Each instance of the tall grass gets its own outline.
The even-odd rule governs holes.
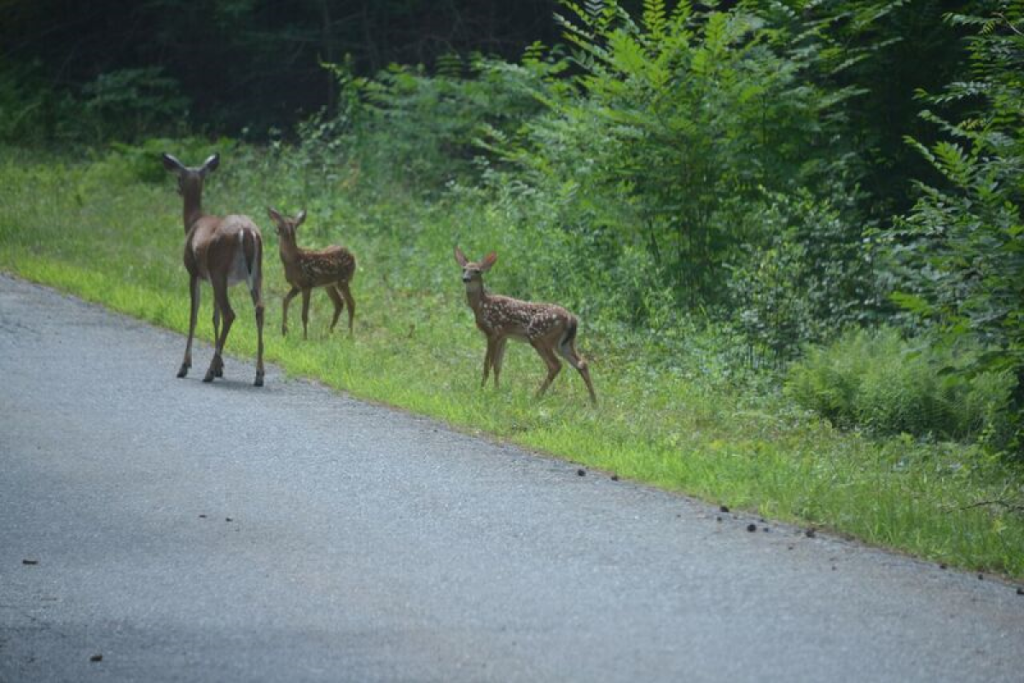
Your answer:
[[[272,230],[266,229],[267,358],[294,375],[310,376],[358,397],[388,403],[601,470],[791,522],[819,525],[950,564],[1024,577],[1024,520],[1006,509],[972,505],[1001,496],[1016,476],[997,460],[984,458],[976,448],[899,437],[878,439],[839,430],[795,405],[764,377],[736,370],[727,362],[733,341],[724,333],[696,324],[656,336],[583,316],[579,347],[589,359],[601,404],[592,408],[577,374],[565,371],[542,401],[532,397],[544,374],[543,364],[527,346],[510,347],[500,390],[478,387],[485,343],[474,327],[451,250],[456,241],[472,256],[496,248],[500,257],[487,282],[494,291],[515,295],[538,290],[556,300],[560,282],[529,283],[529,240],[497,206],[471,194],[449,193],[429,202],[395,188],[369,184],[354,167],[331,174],[308,171],[279,156],[249,147],[225,152],[222,167],[208,179],[203,205],[212,212],[245,212],[267,228],[266,204],[289,212],[305,206],[311,215],[299,236],[301,245],[346,244],[361,263],[352,287],[359,306],[354,337],[327,333],[330,306],[325,295],[314,293],[309,338],[279,336],[281,300],[286,290]],[[51,285],[174,330],[186,331],[188,308],[185,277],[180,261],[183,233],[173,179],[147,183],[119,153],[79,164],[59,157],[40,159],[5,149],[0,166],[0,269]],[[229,341],[228,353],[254,354],[256,334],[251,316],[240,314]],[[198,332],[209,340],[210,294],[206,288]],[[170,382],[181,358],[166,358]],[[593,296],[615,295],[595,288]]]

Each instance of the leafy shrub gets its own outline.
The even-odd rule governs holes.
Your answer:
[[[989,349],[961,370],[971,373],[988,370],[1009,371],[1016,377],[1011,409],[1017,432],[1014,447],[1019,458],[1024,457],[1024,308],[1020,285],[1024,280],[1024,250],[1021,245],[1024,226],[1024,60],[1024,5],[1003,0],[994,3],[991,17],[949,15],[949,22],[978,29],[968,41],[973,80],[951,84],[941,96],[927,98],[931,104],[942,107],[952,103],[969,103],[978,109],[955,124],[930,111],[921,112],[923,117],[938,126],[949,138],[928,146],[914,139],[907,140],[939,173],[941,181],[933,185],[919,182],[920,198],[910,213],[888,233],[891,267],[903,280],[896,300],[920,320],[933,324],[952,343],[965,339]]]
[[[745,262],[733,268],[729,282],[729,289],[737,304],[733,314],[736,325],[747,341],[751,365],[759,366],[765,363],[779,363],[795,353],[803,341],[817,338],[813,329],[821,322],[814,319],[806,295],[806,290],[801,290],[800,283],[806,269],[806,250],[799,244],[783,238],[766,249],[751,249]]]
[[[807,189],[792,193],[765,193],[759,202],[736,202],[735,216],[728,218],[738,224],[750,224],[743,231],[752,237],[736,249],[727,284],[734,323],[747,340],[751,360],[756,366],[766,362],[778,364],[798,355],[802,344],[828,342],[846,326],[863,323],[879,309],[881,296],[868,250],[862,242],[862,225],[850,206],[842,206],[842,199],[832,200],[815,198]]]
[[[18,144],[66,142],[95,144],[113,140],[132,142],[154,134],[179,135],[187,129],[189,99],[182,94],[177,81],[164,75],[159,67],[124,69],[101,74],[77,90],[56,87],[31,65],[10,65],[0,62],[0,141]]]
[[[66,128],[77,124],[70,123],[81,118],[80,107],[70,94],[55,87],[44,77],[37,65],[13,64],[0,59],[0,142],[16,145],[38,145],[51,142]]]
[[[136,144],[112,142],[99,159],[93,166],[92,172],[113,181],[126,184],[140,181],[148,183],[161,183],[167,181],[167,172],[160,160],[161,153],[170,152],[187,165],[198,165],[208,156],[214,152],[223,153],[235,145],[233,140],[223,137],[214,141],[196,137],[171,138],[148,138]]]
[[[560,18],[568,42],[575,47],[569,77],[539,93],[548,111],[528,121],[518,138],[494,143],[522,170],[522,177],[536,187],[566,187],[577,211],[593,215],[592,224],[615,231],[618,241],[648,250],[658,270],[665,275],[678,305],[692,307],[722,302],[725,260],[749,236],[729,217],[732,201],[756,199],[764,186],[775,191],[819,185],[843,167],[845,157],[836,143],[843,124],[839,104],[852,93],[841,88],[827,93],[815,85],[813,75],[821,66],[821,46],[812,35],[795,35],[750,11],[751,4],[731,11],[704,11],[698,4],[683,0],[670,10],[666,1],[650,0],[634,18],[618,1],[596,1],[583,4],[564,3],[571,18]]]
[[[413,67],[393,65],[373,79],[353,79],[344,65],[330,66],[347,98],[340,114],[360,148],[364,162],[374,166],[377,173],[403,185],[421,189],[442,187],[453,178],[474,173],[474,159],[487,151],[475,143],[483,133],[500,134],[516,129],[542,109],[534,94],[537,71],[496,60],[474,57],[467,65],[455,56],[440,61],[438,73],[431,75],[421,66]],[[351,102],[352,92],[358,93],[360,102]]]
[[[1012,375],[1005,372],[986,372],[968,378],[949,371],[969,366],[980,353],[977,348],[954,350],[926,344],[924,340],[905,341],[894,328],[849,331],[829,346],[812,348],[802,360],[790,366],[785,391],[802,406],[814,410],[842,427],[862,427],[878,434],[908,433],[913,435],[962,440],[984,437],[998,445],[1007,437],[1007,416],[1004,409],[1013,383]]]
[[[165,75],[161,67],[146,67],[121,69],[101,74],[93,81],[84,85],[82,89],[83,110],[92,128],[95,141],[112,139],[133,141],[144,135],[151,135],[159,131],[180,133],[187,118],[189,99],[181,93],[179,82]]]

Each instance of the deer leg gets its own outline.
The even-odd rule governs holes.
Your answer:
[[[579,354],[575,347],[574,342],[570,342],[559,345],[558,350],[561,355],[580,373],[587,387],[591,400],[592,404],[597,405],[597,399],[590,376],[587,362]]]
[[[264,380],[264,366],[263,359],[264,349],[263,332],[265,308],[261,296],[261,282],[258,278],[252,284],[250,291],[254,306],[258,337],[258,347],[256,375],[254,385],[258,387],[263,386]]]
[[[303,333],[303,338],[307,340],[308,316],[311,288],[306,288],[302,290],[302,311]]]
[[[345,304],[337,288],[333,285],[329,285],[325,288],[334,305],[334,311],[332,321],[330,327],[331,332],[333,332]]]
[[[190,284],[189,284],[191,304],[190,305],[190,324],[185,353],[183,361],[177,374],[177,378],[183,378],[187,375],[192,363],[192,344],[197,321],[200,298],[200,282],[198,277],[194,276],[190,276]]]
[[[355,313],[355,302],[350,290],[348,282],[342,282],[337,285],[338,290],[344,299],[347,305],[348,324],[349,334],[351,336],[353,332],[353,325]]]
[[[485,388],[488,377],[490,368],[492,363],[495,344],[490,336],[488,336],[483,369],[483,376],[481,384],[481,388]]]
[[[289,292],[286,295],[283,301],[282,326],[282,335],[286,337],[287,331],[287,314],[289,305],[292,299],[301,291],[299,287],[293,286]]]
[[[220,336],[217,340],[214,357],[203,381],[210,382],[216,377],[218,372],[222,373],[223,365],[222,355],[235,315],[228,298],[226,278],[220,277],[212,281],[214,292],[215,304],[220,310],[223,320],[223,327]]]
[[[535,395],[539,398],[543,395],[561,370],[561,364],[553,350],[549,347],[544,345],[542,341],[531,342],[534,347],[542,358],[547,366],[548,370],[548,374]]]
[[[505,351],[507,343],[507,338],[503,338],[497,342],[492,357],[492,364],[494,376],[494,382],[495,388],[499,388],[499,377],[501,370]]]
[[[215,334],[214,337],[215,343],[220,337],[220,311],[214,300],[213,313],[213,325]],[[223,363],[216,370],[216,377],[223,377]]]
[[[591,402],[595,407],[598,402],[596,395],[590,376],[588,367],[585,361],[580,360],[580,365],[576,368],[584,380],[590,395]]]

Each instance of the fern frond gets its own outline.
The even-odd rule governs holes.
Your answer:
[[[460,78],[463,74],[464,65],[461,56],[453,53],[449,53],[438,56],[436,64],[436,72],[438,76],[452,78]]]
[[[648,33],[654,40],[659,41],[664,37],[668,22],[667,21],[665,4],[664,0],[644,0],[643,7],[643,21]]]

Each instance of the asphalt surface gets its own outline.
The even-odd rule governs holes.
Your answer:
[[[733,514],[602,474],[448,430],[435,422],[347,398],[307,382],[286,379],[271,365],[263,389],[253,388],[253,365],[228,357],[223,381],[200,383],[211,349],[200,344],[191,376],[176,380],[184,338],[0,275],[0,681],[1020,681],[1024,679],[1024,600],[1015,587],[825,536]]]

